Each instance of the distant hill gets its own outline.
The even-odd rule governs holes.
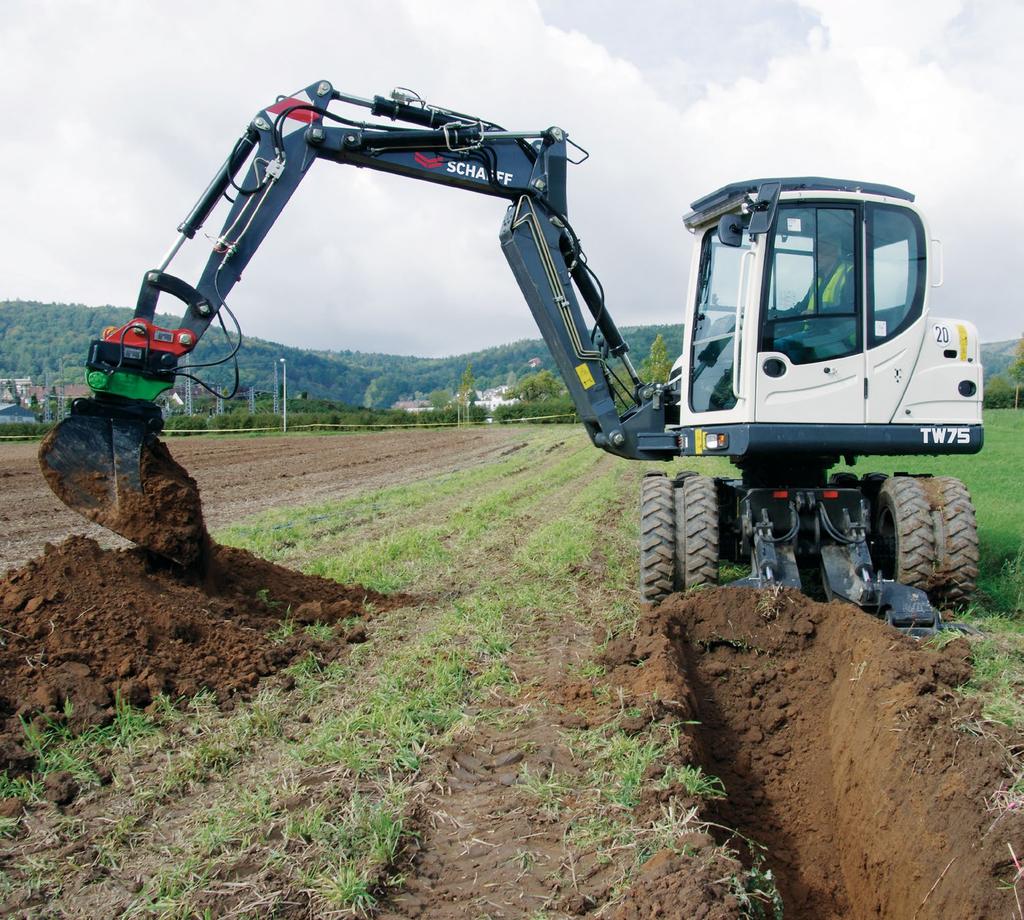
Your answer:
[[[985,379],[1004,373],[1013,361],[1018,340],[1010,340],[1002,342],[982,344],[982,360],[985,372]]]
[[[299,349],[247,336],[238,355],[242,386],[266,390],[272,389],[274,364],[283,356],[287,361],[290,393],[307,392],[311,398],[335,399],[354,405],[385,407],[398,400],[422,397],[437,389],[455,390],[468,362],[472,365],[478,388],[501,385],[535,371],[529,362],[538,358],[540,368],[557,369],[541,338],[523,340],[453,357],[431,358],[350,351],[323,351]],[[65,357],[65,380],[80,383],[89,342],[106,326],[123,324],[133,315],[130,309],[110,306],[92,307],[75,304],[45,304],[27,301],[0,301],[0,378],[23,377],[57,382],[61,356]],[[636,366],[646,357],[656,336],[662,333],[673,358],[681,352],[682,324],[621,327]],[[986,379],[1005,370],[1012,359],[1015,340],[981,345]],[[211,329],[193,354],[193,364],[215,361],[229,350],[219,329]],[[201,378],[219,386],[230,386],[234,377],[229,365],[196,371]],[[159,314],[156,322],[172,328],[178,324],[174,317]]]

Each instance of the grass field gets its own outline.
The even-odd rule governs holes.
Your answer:
[[[417,598],[416,604],[375,618],[366,641],[337,662],[306,658],[234,712],[218,712],[208,699],[165,702],[146,715],[125,709],[111,728],[86,738],[36,737],[46,770],[69,769],[89,785],[97,762],[110,762],[117,778],[91,864],[143,878],[127,916],[221,916],[228,878],[245,880],[230,908],[234,916],[264,916],[286,892],[300,891],[322,916],[368,910],[403,884],[402,857],[424,831],[413,820],[429,797],[437,759],[473,733],[526,737],[527,759],[551,741],[547,703],[538,689],[549,674],[594,683],[595,698],[615,711],[615,700],[600,682],[599,651],[610,636],[629,634],[640,611],[636,582],[637,498],[640,479],[652,465],[618,460],[593,449],[578,428],[555,426],[523,431],[523,445],[497,462],[340,501],[266,512],[224,529],[216,538],[306,572]],[[657,820],[637,819],[634,809],[651,766],[679,743],[660,725],[626,732],[626,706],[605,725],[562,732],[573,764],[550,763],[510,791],[519,810],[573,829],[563,846],[597,853],[612,894],[624,892],[645,859],[689,831],[687,813],[668,806]],[[982,594],[969,615],[987,634],[976,646],[978,670],[968,692],[980,694],[989,716],[1024,728],[1024,579],[1021,554],[1023,509],[1019,455],[1024,415],[998,411],[987,416],[988,445],[981,456],[901,463],[899,469],[955,475],[966,481],[978,509],[982,551]],[[70,821],[51,829],[50,848],[23,858],[16,870],[59,906],[74,901],[85,870],[65,855],[86,829]],[[697,797],[723,794],[716,778],[682,768],[672,775]],[[569,872],[525,846],[518,872]],[[704,460],[657,467],[729,474],[722,460]],[[39,797],[39,784],[3,780],[2,794]],[[765,881],[737,870],[733,884],[740,899]],[[280,634],[298,628],[282,610]],[[17,827],[5,818],[0,835]],[[12,885],[2,874],[0,896]]]

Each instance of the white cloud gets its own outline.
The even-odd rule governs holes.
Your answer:
[[[690,241],[680,222],[691,200],[725,182],[758,175],[822,173],[905,185],[917,194],[947,246],[943,309],[978,321],[987,340],[1020,332],[1010,197],[1024,178],[1014,146],[1022,111],[1015,92],[996,82],[997,62],[1012,60],[1018,15],[1013,3],[870,3],[740,4],[767,17],[737,27],[734,7],[702,8],[698,28],[674,55],[664,35],[649,54],[643,38],[683,28],[665,19],[675,5],[658,2],[646,32],[638,14],[618,33],[614,16],[570,15],[573,3],[562,1],[558,18],[533,3],[420,4],[410,0],[279,3],[9,2],[0,44],[6,75],[0,98],[5,129],[0,134],[0,195],[7,219],[0,224],[0,297],[131,304],[143,271],[155,264],[172,241],[174,230],[251,116],[276,96],[323,78],[358,96],[386,93],[396,83],[414,87],[430,100],[520,128],[563,125],[593,156],[570,173],[570,211],[619,324],[681,320]],[[305,181],[230,299],[247,332],[297,345],[442,354],[537,334],[497,244],[502,202],[322,163]],[[173,270],[193,280],[206,253],[195,243]]]

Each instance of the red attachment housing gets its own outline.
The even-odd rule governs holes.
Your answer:
[[[113,344],[173,354],[177,357],[182,357],[193,349],[196,343],[196,335],[190,330],[181,328],[173,330],[163,328],[140,318],[135,318],[120,327],[107,327],[103,332],[102,339]]]

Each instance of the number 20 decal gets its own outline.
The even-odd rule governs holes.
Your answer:
[[[948,326],[940,325],[933,326],[936,342],[941,345],[945,345],[949,344],[951,339],[950,330]]]

